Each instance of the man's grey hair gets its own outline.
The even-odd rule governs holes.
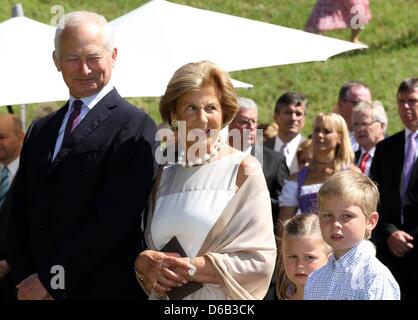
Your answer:
[[[88,24],[92,23],[102,28],[103,34],[103,45],[106,50],[112,55],[114,48],[114,37],[113,30],[111,26],[107,21],[105,17],[96,13],[92,12],[84,11],[75,11],[66,14],[63,18],[64,20],[64,28],[57,27],[54,40],[55,50],[55,57],[59,59],[59,52],[62,36],[66,30],[78,27],[82,24]]]
[[[388,122],[388,120],[386,112],[383,105],[380,101],[374,101],[371,103],[361,101],[361,102],[357,103],[353,109],[353,117],[355,113],[365,112],[367,110],[371,110],[371,114],[372,120],[381,123],[385,125],[384,128],[384,132],[386,133]]]
[[[237,99],[240,110],[241,108],[246,109],[253,109],[258,110],[257,105],[254,100],[248,98],[242,97],[238,97]]]

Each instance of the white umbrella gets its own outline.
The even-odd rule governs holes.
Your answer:
[[[61,75],[56,69],[53,62],[52,55],[54,47],[53,41],[55,32],[55,28],[28,18],[21,16],[8,19],[0,24],[0,86],[1,90],[0,97],[0,105],[11,105],[62,100],[68,99],[68,90],[64,83]]]
[[[53,62],[52,55],[54,48],[54,42],[55,28],[28,18],[21,16],[8,19],[0,24],[0,86],[1,90],[0,97],[0,106],[67,100],[69,93],[61,74],[57,70]],[[163,72],[154,79],[155,73],[147,67],[146,61],[135,79],[124,73],[129,72],[129,68],[124,70],[118,80],[111,80],[120,93],[125,97],[144,96],[159,96],[164,93],[170,75]],[[251,87],[251,85],[236,81],[236,87]],[[120,49],[121,55],[117,60],[116,65],[123,59],[123,49]],[[124,95],[123,90],[130,94]],[[156,80],[151,83],[150,78]],[[140,85],[142,90],[137,90]]]
[[[232,71],[312,61],[324,61],[334,55],[351,50],[366,48],[366,46],[275,25],[172,3],[162,0],[154,0],[112,21],[115,32],[117,46],[120,50],[119,64],[115,68],[115,74],[117,78],[126,77],[130,79],[127,85],[136,83],[136,88],[126,87],[126,93],[130,95],[136,90],[146,95],[147,84],[155,82],[163,77],[167,83],[174,71],[185,63],[203,60],[210,60],[220,65],[228,71]],[[144,71],[149,77],[142,77]]]

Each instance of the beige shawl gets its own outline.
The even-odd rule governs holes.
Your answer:
[[[276,249],[270,205],[270,197],[260,165],[254,174],[249,175],[241,187],[228,204],[208,234],[197,256],[205,256],[210,260],[219,279],[222,287],[228,299],[263,299],[268,289],[275,265],[276,255]],[[156,250],[150,232],[153,210],[149,210],[145,232],[146,240],[150,249]]]

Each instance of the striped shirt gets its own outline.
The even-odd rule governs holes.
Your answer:
[[[363,240],[344,255],[337,260],[333,254],[326,265],[312,273],[307,280],[304,290],[304,299],[307,300],[400,300],[400,287],[387,267],[382,264],[374,255],[373,250],[368,242]]]

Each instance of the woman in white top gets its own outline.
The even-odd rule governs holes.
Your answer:
[[[146,215],[145,234],[147,244],[150,249],[139,254],[135,263],[135,270],[143,288],[150,294],[150,298],[193,299],[262,299],[266,294],[274,268],[276,251],[271,214],[269,194],[260,165],[252,156],[248,156],[224,143],[219,132],[232,120],[238,110],[237,97],[228,74],[212,62],[203,61],[184,65],[174,74],[160,103],[160,111],[162,118],[170,123],[177,133],[176,141],[177,163],[165,167],[155,184],[149,210]],[[162,251],[175,251],[179,254],[169,254]],[[177,247],[172,245],[174,240],[178,240]],[[181,250],[186,257],[180,257]]]
[[[304,167],[298,172],[292,176],[286,182],[279,200],[281,206],[279,216],[279,220],[283,222],[295,215],[299,208],[302,214],[307,213],[317,213],[317,192],[326,179],[337,171],[350,169],[360,171],[354,164],[354,154],[351,145],[347,127],[345,121],[340,115],[333,113],[320,113],[315,118],[313,122],[313,130],[312,139],[313,157],[308,166]]]

